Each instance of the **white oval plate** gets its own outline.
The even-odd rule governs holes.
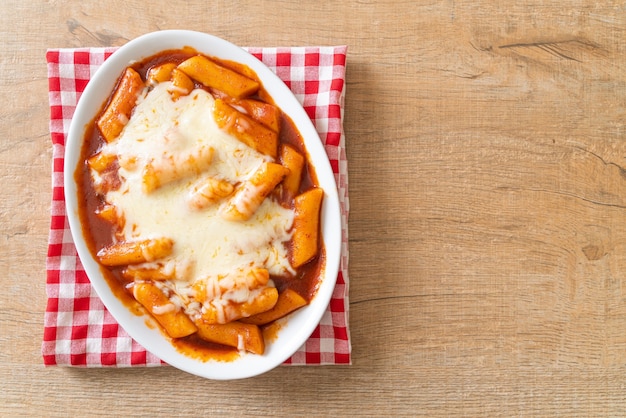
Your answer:
[[[312,333],[325,312],[333,292],[339,267],[341,244],[341,227],[340,208],[334,176],[326,153],[315,128],[299,102],[282,81],[260,61],[242,49],[224,40],[208,34],[190,31],[169,30],[146,34],[127,43],[110,56],[99,69],[88,84],[79,101],[70,126],[65,152],[64,182],[67,212],[72,235],[81,261],[94,288],[106,307],[123,328],[141,345],[167,363],[184,371],[207,378],[221,380],[246,378],[266,372],[281,364],[297,351]],[[322,212],[322,231],[326,254],[326,264],[318,291],[309,305],[292,314],[279,332],[276,340],[267,345],[265,355],[243,354],[234,361],[203,361],[191,358],[179,352],[158,329],[149,327],[146,323],[146,317],[134,315],[113,293],[103,276],[98,263],[86,245],[83,229],[78,214],[78,197],[74,174],[79,163],[81,147],[87,127],[110,94],[118,77],[130,63],[141,60],[164,50],[180,49],[189,46],[204,54],[245,64],[254,70],[278,106],[291,118],[301,134],[316,171],[320,186],[325,190]]]

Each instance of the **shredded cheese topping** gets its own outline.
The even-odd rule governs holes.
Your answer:
[[[247,287],[243,281],[232,281],[233,272],[255,268],[265,268],[273,275],[293,274],[285,244],[289,240],[294,212],[267,198],[252,217],[243,223],[226,220],[219,213],[221,201],[215,202],[200,210],[190,205],[188,196],[194,185],[203,175],[226,181],[238,187],[244,187],[247,178],[264,162],[272,159],[259,153],[217,127],[213,117],[213,97],[207,92],[199,88],[173,101],[170,92],[172,88],[170,81],[157,84],[141,96],[130,119],[117,139],[104,146],[102,152],[118,156],[121,188],[106,193],[105,200],[117,207],[117,212],[124,220],[123,228],[118,234],[118,240],[137,240],[167,236],[174,241],[173,253],[168,258],[132,267],[160,269],[174,278],[158,282],[177,309],[182,308],[194,319],[210,306],[219,308],[221,317],[225,317],[227,306],[234,300],[240,303],[252,300],[260,289]],[[203,301],[194,289],[199,287],[212,288],[211,297]],[[145,186],[147,175],[158,180],[147,193]],[[94,183],[101,181],[94,171]],[[265,286],[274,286],[271,280]]]

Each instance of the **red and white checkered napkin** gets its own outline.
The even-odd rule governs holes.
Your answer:
[[[70,232],[65,209],[63,182],[64,145],[72,116],[81,93],[99,66],[114,52],[116,48],[82,48],[78,49],[52,49],[47,52],[50,112],[50,127],[53,150],[51,225],[47,258],[47,281],[46,288],[48,300],[45,316],[42,352],[45,365],[100,367],[157,366],[164,363],[133,340],[108,312],[91,286],[78,257]],[[320,324],[309,339],[285,364],[298,365],[337,364],[351,364],[351,349],[348,326],[348,249],[347,222],[349,210],[347,164],[342,123],[345,80],[346,46],[334,47],[246,48],[249,52],[261,60],[277,74],[295,94],[312,120],[323,141],[337,181],[342,211],[342,258],[337,283],[329,306]]]

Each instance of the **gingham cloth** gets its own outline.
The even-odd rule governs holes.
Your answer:
[[[64,146],[71,119],[80,95],[99,66],[114,52],[116,48],[80,48],[76,49],[49,49],[46,54],[49,84],[50,128],[53,150],[51,221],[46,265],[47,271],[46,289],[48,300],[45,314],[42,353],[45,366],[57,365],[85,367],[103,367],[158,366],[164,363],[133,340],[108,312],[91,286],[78,257],[70,232],[65,209],[63,181]],[[342,256],[337,282],[330,304],[319,325],[308,340],[285,364],[294,365],[351,364],[351,348],[348,325],[348,183],[345,141],[342,124],[345,81],[346,46],[333,47],[255,48],[245,48],[273,70],[295,94],[312,120],[323,141],[337,181],[342,214]]]

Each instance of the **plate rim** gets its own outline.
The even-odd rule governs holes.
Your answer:
[[[145,323],[150,317],[135,315],[114,295],[107,281],[102,275],[101,268],[84,242],[82,225],[78,213],[78,197],[74,177],[79,160],[82,140],[88,125],[109,95],[122,70],[131,63],[151,56],[161,51],[189,46],[201,53],[246,64],[256,72],[277,105],[291,118],[301,134],[319,181],[322,173],[325,186],[321,185],[325,193],[322,211],[322,231],[326,252],[325,275],[310,305],[291,315],[279,334],[289,330],[293,333],[292,340],[304,343],[320,323],[334,292],[340,264],[342,235],[340,206],[335,176],[322,140],[299,100],[280,78],[262,62],[242,48],[226,40],[207,33],[187,30],[164,30],[144,34],[130,41],[113,52],[94,73],[79,99],[67,134],[64,153],[64,188],[66,192],[65,206],[72,237],[82,264],[92,286],[109,312],[134,340],[166,363],[192,374],[214,380],[226,380],[246,378],[264,373],[283,363],[299,349],[301,344],[294,348],[294,343],[280,346],[271,343],[263,356],[246,354],[231,362],[207,361],[196,360],[177,351],[172,343],[157,328],[156,332],[168,343],[154,347],[151,341],[155,332],[144,333],[137,330],[147,328]],[[142,56],[136,57],[135,50],[141,46],[144,50]],[[304,314],[314,314],[315,321],[307,320]],[[335,244],[330,252],[329,243]],[[275,91],[281,91],[278,96]]]

